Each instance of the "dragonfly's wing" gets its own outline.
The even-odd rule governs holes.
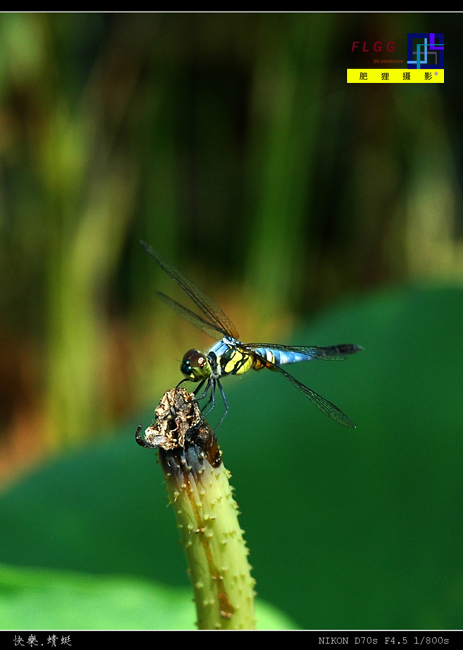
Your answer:
[[[195,326],[203,331],[213,338],[217,340],[217,333],[222,334],[223,333],[221,329],[219,330],[216,326],[209,322],[163,293],[157,291],[157,295],[168,305],[185,319]]]
[[[162,257],[156,250],[144,241],[139,242],[145,250],[157,263],[185,292],[203,313],[209,322],[210,327],[223,335],[238,339],[239,336],[235,326],[219,307],[209,297],[178,271],[175,267],[165,260]],[[203,319],[199,319],[204,323]]]
[[[281,373],[300,391],[307,397],[326,415],[340,424],[350,428],[356,428],[356,425],[336,406],[299,381],[280,366],[273,364],[259,354],[255,353],[254,354],[259,357],[262,363],[274,370]]]
[[[268,343],[246,343],[244,347],[253,349],[264,348],[269,348],[273,349],[304,354],[313,359],[332,360],[345,360],[347,356],[363,350],[363,347],[353,344],[342,344],[324,347],[314,346],[292,346]]]

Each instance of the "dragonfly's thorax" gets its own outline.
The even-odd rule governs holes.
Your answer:
[[[196,349],[189,349],[184,356],[181,365],[181,371],[186,378],[194,382],[199,382],[209,378],[213,372],[207,355]]]
[[[252,367],[253,359],[241,346],[240,342],[225,336],[221,341],[217,342],[208,352],[208,356],[214,372],[217,377],[233,374],[242,374],[246,372]]]

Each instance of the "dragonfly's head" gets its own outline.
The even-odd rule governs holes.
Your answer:
[[[198,382],[207,379],[211,376],[212,372],[211,366],[207,357],[204,353],[196,349],[189,349],[184,356],[181,365],[181,371],[185,376],[188,379],[194,382]]]

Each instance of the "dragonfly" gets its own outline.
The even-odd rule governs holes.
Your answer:
[[[216,405],[216,389],[218,388],[222,397],[225,409],[217,428],[223,421],[229,410],[229,406],[222,384],[222,379],[230,375],[241,375],[251,370],[269,369],[281,374],[327,416],[341,425],[352,428],[356,426],[340,409],[292,376],[283,366],[294,363],[313,360],[343,360],[353,354],[364,350],[361,346],[353,344],[342,344],[323,347],[319,346],[297,346],[267,343],[243,343],[235,326],[216,303],[170,263],[164,259],[158,251],[141,239],[140,244],[166,274],[179,285],[200,311],[202,315],[197,314],[160,291],[156,293],[167,305],[196,327],[215,339],[220,338],[206,353],[192,348],[184,354],[180,368],[184,378],[179,384],[189,381],[199,384],[194,392],[198,402],[208,397],[208,401],[203,408],[211,407],[203,415],[209,414]]]

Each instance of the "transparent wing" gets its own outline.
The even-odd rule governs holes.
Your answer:
[[[171,264],[162,258],[162,256],[155,249],[145,242],[140,239],[140,243],[145,250],[157,263],[182,289],[205,315],[211,329],[223,335],[238,339],[239,335],[236,328],[229,318],[225,315],[218,305],[203,292],[184,276]],[[179,310],[180,305],[174,301],[165,300],[166,296],[162,299],[172,307],[184,315],[191,323],[191,316],[187,318],[186,313],[194,314],[188,310],[185,312]],[[198,317],[199,321],[204,325],[206,321]],[[174,304],[179,306],[174,308]],[[198,326],[198,322],[193,322]],[[205,329],[202,325],[200,329]]]
[[[282,374],[301,392],[310,399],[312,403],[316,406],[326,415],[340,424],[350,428],[356,428],[356,425],[336,406],[299,381],[280,366],[273,364],[260,355],[254,353],[262,362],[266,366]]]
[[[313,359],[332,360],[345,360],[350,355],[362,351],[363,347],[353,344],[342,344],[324,347],[314,346],[292,346],[269,343],[246,343],[244,347],[253,349],[258,348],[268,348],[292,352],[304,354]]]
[[[223,333],[221,329],[219,330],[216,326],[211,323],[174,300],[168,296],[161,292],[157,292],[157,295],[168,305],[185,319],[198,328],[203,331],[216,340],[218,335]]]

